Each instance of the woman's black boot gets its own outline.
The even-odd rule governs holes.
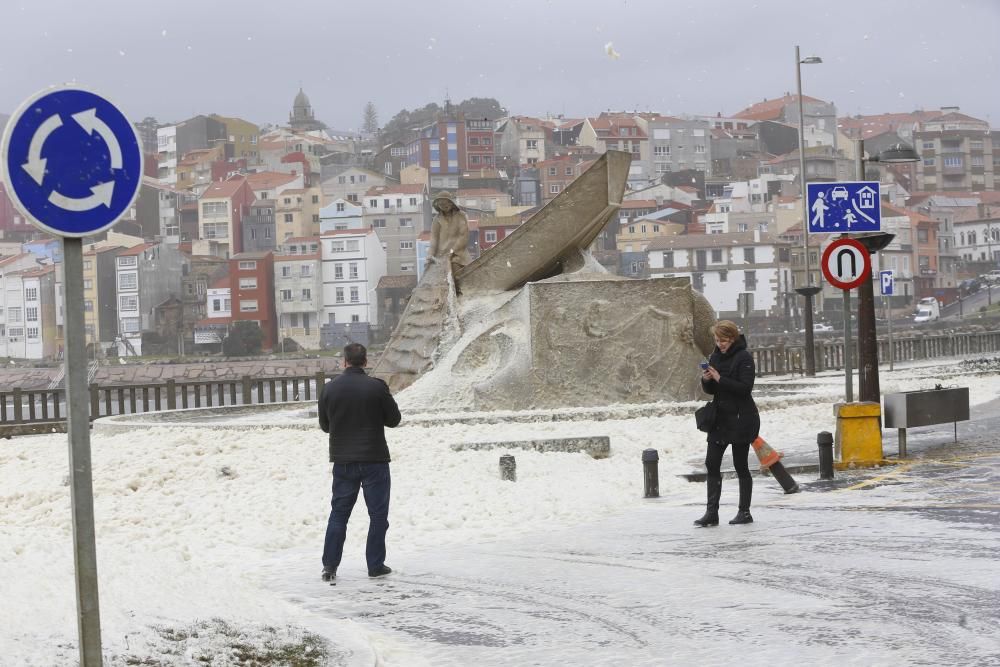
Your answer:
[[[701,518],[694,521],[694,524],[700,527],[717,526],[719,523],[718,510],[721,493],[722,479],[711,479],[706,480],[707,488],[707,501],[706,512]]]
[[[737,514],[733,519],[729,521],[729,525],[733,525],[746,524],[753,523],[753,518],[749,511],[750,510],[739,510]]]

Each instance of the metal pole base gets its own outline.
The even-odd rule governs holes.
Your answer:
[[[779,482],[786,494],[793,494],[799,492],[800,488],[794,479],[786,470],[781,462],[777,461],[768,468],[773,477]]]

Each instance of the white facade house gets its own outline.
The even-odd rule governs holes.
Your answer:
[[[26,358],[25,303],[22,274],[26,270],[36,269],[40,266],[38,257],[30,252],[6,257],[0,257],[0,357]]]
[[[430,227],[429,222],[430,203],[424,185],[383,185],[369,189],[364,197],[364,227],[374,229],[387,253],[387,275],[416,275],[416,241],[419,234]]]
[[[305,349],[318,349],[320,345],[320,325],[323,314],[323,275],[319,249],[320,237],[289,238],[280,247],[274,258],[274,276],[275,302],[279,340],[289,338]]]
[[[719,315],[738,314],[738,300],[741,293],[753,294],[753,313],[757,315],[776,315],[781,313],[783,295],[792,291],[789,244],[769,235],[754,231],[741,233],[669,236],[655,239],[646,247],[650,277],[690,277],[693,289],[702,293]]]
[[[322,291],[322,311],[325,324],[366,323],[377,324],[377,302],[375,291],[380,279],[386,274],[387,256],[381,242],[373,230],[337,230],[321,235]]]
[[[158,170],[157,176],[160,180],[175,186],[177,182],[177,165],[178,161],[177,150],[177,125],[157,128]]]
[[[352,202],[342,198],[338,198],[320,209],[319,215],[320,219],[320,233],[324,234],[328,232],[352,229],[356,230],[365,228],[363,217],[364,213],[364,208],[362,204]]]
[[[959,256],[966,262],[986,262],[991,261],[995,264],[1000,263],[1000,215],[995,216],[969,220],[955,221],[954,226],[955,248]],[[1000,213],[1000,207],[994,207],[994,211]]]

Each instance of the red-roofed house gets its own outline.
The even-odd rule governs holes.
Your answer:
[[[243,251],[242,227],[244,217],[249,215],[250,206],[256,198],[248,178],[244,176],[235,176],[227,180],[214,183],[203,193],[198,205],[199,221],[199,240],[195,249],[196,254],[210,254],[226,258]]]
[[[532,166],[545,159],[547,135],[545,123],[540,119],[523,116],[512,116],[501,121],[496,131],[495,143],[498,149],[497,157],[498,165],[512,167],[521,165]]]
[[[799,125],[798,96],[787,93],[782,97],[763,101],[752,105],[734,114],[734,118],[752,121],[773,121],[796,127]],[[837,123],[836,110],[834,104],[806,95],[802,96],[804,122],[806,129],[812,128],[822,133],[829,133],[836,149]]]
[[[644,185],[650,178],[648,171],[651,160],[648,137],[642,123],[631,114],[623,113],[602,113],[598,118],[585,118],[578,141],[581,145],[593,147],[598,154],[611,150],[628,152],[632,155],[633,163],[629,175],[629,185],[639,186]]]
[[[229,280],[232,304],[231,313],[232,322],[248,321],[257,323],[263,333],[262,350],[273,350],[278,341],[274,300],[274,255],[270,252],[258,252],[254,253],[238,253],[229,259]]]

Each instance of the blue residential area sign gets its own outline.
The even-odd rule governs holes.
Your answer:
[[[37,227],[58,236],[81,237],[101,231],[115,224],[132,205],[141,186],[142,172],[141,144],[134,128],[122,112],[105,98],[81,88],[67,86],[44,91],[28,99],[9,120],[0,145],[0,172],[16,205]]]
[[[827,183],[807,183],[807,200],[809,220],[808,228],[810,233],[849,233],[881,231],[881,219],[880,190],[878,182],[829,182]]]

